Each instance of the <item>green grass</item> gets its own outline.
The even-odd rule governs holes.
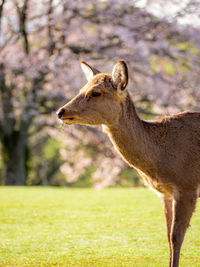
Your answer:
[[[165,223],[160,199],[152,192],[145,188],[127,189],[110,189],[99,191],[88,189],[77,189],[38,187],[0,187],[0,266],[118,266],[168,266],[168,247],[165,230]],[[200,218],[199,213],[200,209],[198,205],[185,239],[181,254],[181,266],[200,266]]]

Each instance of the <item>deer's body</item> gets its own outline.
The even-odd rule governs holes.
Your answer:
[[[193,212],[195,208],[197,198],[200,196],[200,112],[186,112],[171,116],[167,116],[161,119],[153,121],[144,121],[139,118],[137,114],[133,103],[128,93],[125,89],[128,81],[128,74],[126,66],[123,61],[119,61],[115,66],[112,75],[106,74],[101,74],[95,69],[83,62],[82,67],[89,81],[87,85],[80,91],[79,95],[59,110],[58,116],[67,124],[76,123],[90,125],[97,125],[102,124],[106,133],[108,134],[113,144],[128,164],[136,168],[146,184],[152,188],[160,195],[163,200],[166,219],[168,237],[170,252],[170,258],[169,267],[178,267],[181,246]]]
[[[173,116],[169,116],[157,121],[151,122],[139,120],[130,97],[127,94],[127,99],[123,108],[124,112],[120,118],[119,123],[116,127],[104,127],[115,147],[129,164],[138,170],[145,183],[160,193],[165,197],[172,197],[180,190],[194,190],[198,190],[200,183],[200,113],[196,112],[186,112]]]

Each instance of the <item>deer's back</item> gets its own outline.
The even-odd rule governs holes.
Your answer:
[[[187,187],[194,185],[200,184],[200,112],[185,112],[177,115],[172,116],[168,116],[154,122],[147,123],[146,127],[148,128],[150,138],[150,142],[152,142],[152,147],[153,147],[151,156],[154,158],[156,169],[156,174],[158,177],[162,177],[162,179],[171,180],[178,185],[181,183],[183,187]]]

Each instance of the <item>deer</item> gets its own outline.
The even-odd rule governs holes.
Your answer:
[[[140,119],[137,113],[133,102],[127,89],[129,75],[126,61],[120,60],[115,63],[112,74],[102,73],[84,61],[81,62],[81,67],[87,79],[87,83],[73,99],[57,110],[57,117],[66,125],[78,124],[87,125],[102,125],[103,131],[107,133],[113,145],[127,163],[132,167],[136,169],[146,185],[153,189],[161,198],[163,202],[169,248],[169,267],[179,267],[180,252],[186,231],[188,227],[198,199],[200,196],[200,112],[187,111],[173,115],[167,115],[161,118],[149,121]]]

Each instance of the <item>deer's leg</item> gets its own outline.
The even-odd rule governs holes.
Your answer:
[[[171,239],[170,241],[171,234],[172,218],[172,205],[173,201],[170,199],[164,198],[163,201],[164,207],[164,211],[166,220],[167,234],[169,246],[169,267],[171,267],[172,252],[171,245]]]
[[[172,254],[171,263],[171,267],[178,267],[179,263],[180,251],[182,243],[183,242],[186,231],[189,225],[190,220],[192,216],[192,214],[195,209],[196,202],[197,198],[197,195],[193,192],[186,192],[181,194],[178,198],[173,201],[173,220],[171,232],[171,244]]]

